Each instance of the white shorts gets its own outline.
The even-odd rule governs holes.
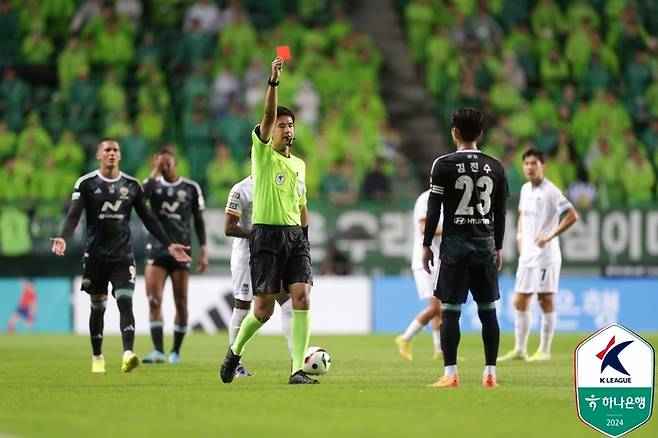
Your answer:
[[[412,270],[415,281],[416,287],[418,293],[419,299],[423,300],[428,299],[434,296],[434,291],[436,287],[437,278],[438,270],[439,265],[438,264],[431,269],[432,273],[431,275],[427,273],[424,269],[414,269]]]
[[[521,293],[557,293],[560,273],[561,264],[553,264],[540,266],[526,267],[519,265],[516,275],[515,291]]]
[[[250,268],[231,268],[231,273],[234,298],[242,301],[249,302],[253,301],[253,294],[250,273]]]

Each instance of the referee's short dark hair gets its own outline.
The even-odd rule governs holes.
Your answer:
[[[473,108],[460,108],[452,114],[451,126],[459,131],[461,139],[466,142],[476,141],[482,133],[483,129],[484,118],[482,112]]]
[[[174,149],[169,146],[164,146],[160,148],[156,153],[157,156],[164,155],[168,154],[175,158],[176,156]]]
[[[292,110],[291,110],[286,107],[282,106],[278,106],[277,109],[276,117],[285,116],[290,116],[292,119],[293,123],[295,123],[295,116]]]
[[[544,153],[534,148],[529,148],[522,156],[522,160],[524,160],[528,157],[534,156],[535,157],[543,164],[545,161],[545,157]]]

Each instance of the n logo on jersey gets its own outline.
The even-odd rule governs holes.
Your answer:
[[[118,200],[113,203],[106,201],[103,204],[101,210],[102,211],[104,212],[108,210],[108,209],[113,211],[116,212],[120,209],[122,202],[121,200]]]
[[[168,201],[164,201],[162,204],[162,208],[170,213],[175,213],[180,205],[181,204],[177,201],[170,203]]]

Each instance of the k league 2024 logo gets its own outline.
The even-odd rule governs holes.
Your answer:
[[[576,394],[576,403],[579,417],[585,423],[602,433],[611,437],[618,437],[640,426],[649,420],[652,412],[655,368],[655,353],[653,347],[637,334],[618,324],[611,324],[598,331],[579,344],[574,353],[574,363]]]

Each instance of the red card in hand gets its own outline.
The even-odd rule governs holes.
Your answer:
[[[291,58],[291,54],[289,46],[285,45],[287,46],[279,46],[276,48],[276,52],[277,56],[281,58],[285,61],[289,61]]]

